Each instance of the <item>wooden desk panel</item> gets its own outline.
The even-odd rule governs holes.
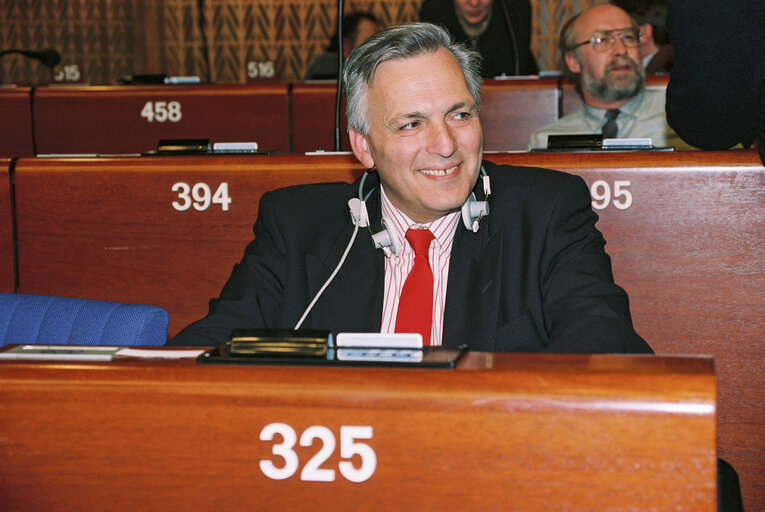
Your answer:
[[[485,80],[482,89],[482,106],[480,114],[484,133],[484,147],[489,151],[525,150],[530,134],[538,128],[558,119],[558,78],[535,79]],[[331,151],[334,147],[334,109],[336,88],[334,83],[297,83],[292,85],[292,119],[293,151],[297,154],[315,150],[319,147]],[[346,133],[345,100],[343,97],[341,122],[342,150],[351,151],[350,143]]]
[[[138,153],[156,150],[159,139],[181,139],[200,138],[209,139],[211,143],[253,141],[258,143],[261,150],[289,150],[287,107],[288,84],[244,85],[222,85],[151,86],[47,87],[35,89],[35,126],[38,154],[85,153],[111,154],[116,153]],[[177,102],[181,107],[170,106],[170,102]]]
[[[333,151],[335,147],[335,140],[334,131],[336,82],[309,82],[307,83],[293,83],[291,89],[291,119],[292,151],[296,154],[315,151],[320,148],[326,151]],[[347,130],[347,119],[345,115],[345,97],[341,96],[341,117],[340,121],[341,147],[342,151],[351,151]]]
[[[22,157],[34,155],[31,103],[31,87],[14,87],[12,88],[0,88],[0,113],[2,113],[2,120],[0,124],[0,157]]]
[[[628,190],[633,204],[621,210],[612,203],[598,212],[618,283],[629,292],[635,328],[662,354],[711,354],[717,357],[720,387],[720,452],[739,472],[747,508],[765,508],[765,489],[759,475],[765,474],[765,418],[760,404],[765,402],[765,360],[760,349],[763,327],[764,282],[763,209],[765,202],[765,172],[754,150],[725,152],[488,154],[486,158],[502,163],[549,167],[579,174],[592,186],[600,180],[599,191],[607,184],[613,195],[620,181],[620,203]],[[264,190],[302,181],[350,180],[362,170],[352,156],[296,157],[235,157],[78,160],[21,159],[17,166],[17,209],[19,220],[20,289],[27,293],[49,293],[158,304],[170,310],[171,335],[206,311],[206,300],[216,295],[250,238],[258,199]],[[176,198],[169,190],[176,181],[208,183],[212,188],[227,180],[233,200],[231,211],[177,212],[169,205]]]
[[[485,80],[482,90],[482,105],[480,114],[484,137],[484,147],[486,151],[498,151],[525,150],[532,132],[541,127],[558,119],[559,115],[559,95],[557,78],[544,78],[524,80]]]
[[[720,152],[536,154],[487,155],[496,162],[547,167],[581,175],[590,186],[599,181],[607,183],[612,192],[617,181],[630,182],[624,188],[632,195],[631,207],[621,210],[612,204],[599,212],[599,226],[607,241],[606,249],[611,256],[616,282],[628,291],[635,328],[659,354],[710,354],[715,356],[719,381],[719,453],[735,466],[741,478],[747,510],[765,509],[765,429],[765,358],[762,351],[765,309],[765,171],[755,151]]]
[[[9,167],[10,163],[9,159],[0,158],[0,292],[9,293],[15,292],[14,250],[11,200]]]
[[[170,336],[206,313],[208,300],[217,295],[251,239],[260,196],[266,191],[290,184],[327,181],[353,181],[363,170],[351,157],[323,157],[310,159],[281,156],[152,157],[85,159],[23,159],[18,162],[16,176],[20,292],[59,295],[160,305],[170,312]],[[198,184],[206,185],[212,196],[225,182],[232,201],[227,212],[218,203],[202,211],[191,205],[186,211],[177,211],[171,203],[184,203],[172,189],[176,183],[185,183],[191,190]],[[196,192],[200,198],[204,190],[200,185]]]
[[[463,510],[715,510],[715,384],[711,359],[598,356],[529,355],[473,353],[455,370],[198,366],[187,360],[169,363],[126,360],[109,363],[52,364],[0,361],[0,459],[0,480],[5,510],[305,510],[452,510],[456,505]],[[333,447],[316,438],[295,445],[296,470],[282,480],[269,479],[259,467],[262,460],[285,466],[271,451],[283,439],[259,440],[265,426],[282,422],[300,438],[311,425],[324,427],[329,440],[339,441],[342,426],[369,426],[372,438],[355,440],[374,452],[376,465],[368,480],[351,483],[340,471],[340,443]],[[331,448],[317,459],[332,481],[305,481],[306,465],[323,446]],[[357,454],[351,461],[358,470],[364,459]]]

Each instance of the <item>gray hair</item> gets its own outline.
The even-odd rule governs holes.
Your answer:
[[[350,54],[345,65],[343,76],[346,100],[346,114],[349,127],[366,136],[369,132],[370,124],[366,102],[368,89],[372,84],[377,67],[382,63],[390,60],[407,58],[435,52],[440,48],[445,48],[454,56],[463,72],[467,87],[475,103],[476,108],[480,108],[480,96],[482,81],[479,69],[481,56],[477,53],[460,44],[455,43],[452,37],[444,28],[428,23],[406,23],[385,29],[371,36]]]

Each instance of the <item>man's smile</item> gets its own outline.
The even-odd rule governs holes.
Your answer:
[[[427,175],[432,176],[448,176],[454,173],[458,169],[459,165],[455,165],[445,169],[421,169],[420,172]]]

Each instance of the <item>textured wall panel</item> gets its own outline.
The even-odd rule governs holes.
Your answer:
[[[242,82],[247,81],[247,63],[273,61],[276,65],[277,78],[288,81],[299,80],[307,67],[328,42],[336,22],[336,0],[0,0],[0,48],[42,49],[52,47],[61,53],[64,64],[77,64],[83,69],[85,82],[93,84],[115,84],[123,75],[162,72],[171,75],[196,75],[214,82]],[[532,48],[542,69],[558,69],[557,38],[561,25],[573,14],[593,4],[596,0],[533,0],[533,27]],[[387,26],[416,19],[421,0],[348,0],[345,9],[371,11]],[[36,84],[48,82],[52,73],[37,61],[9,55],[0,60],[0,82],[5,83]]]

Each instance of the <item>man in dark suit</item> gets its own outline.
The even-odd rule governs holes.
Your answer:
[[[263,194],[252,240],[208,316],[185,329],[170,342],[176,345],[210,345],[227,340],[233,328],[311,328],[342,332],[395,332],[402,288],[416,256],[407,238],[409,229],[428,229],[434,234],[427,253],[433,277],[432,315],[426,336],[432,345],[454,346],[465,342],[472,350],[542,352],[651,352],[632,327],[626,293],[614,283],[604,241],[595,224],[588,189],[580,177],[548,170],[495,165],[482,159],[482,135],[479,112],[481,82],[476,52],[452,44],[447,31],[430,24],[407,24],[387,29],[371,37],[349,56],[345,71],[346,97],[350,140],[355,156],[371,171],[359,182],[297,186]],[[354,199],[356,213],[362,200],[368,213],[370,232],[387,232],[386,253],[373,247],[358,215],[353,223],[349,218],[349,201]],[[327,285],[302,323],[300,319],[327,281]]]

